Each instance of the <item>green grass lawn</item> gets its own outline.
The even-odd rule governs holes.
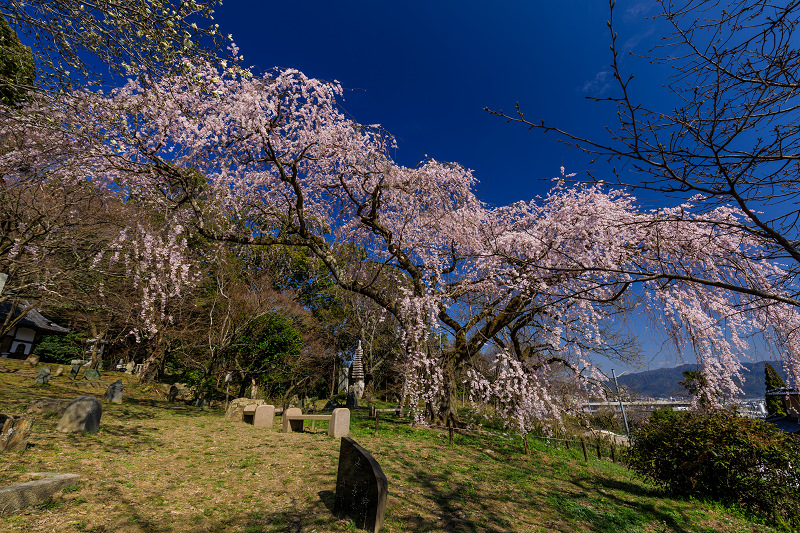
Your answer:
[[[100,386],[72,383],[63,375],[46,388],[32,385],[37,370],[15,361],[1,361],[0,384],[0,413],[21,414],[30,400],[39,397],[71,398],[89,393],[101,398],[107,384],[123,377],[125,401],[121,404],[105,403],[100,432],[93,435],[65,435],[55,431],[56,417],[41,417],[35,421],[28,451],[0,454],[0,486],[24,480],[27,472],[43,471],[81,474],[81,482],[44,503],[0,518],[0,531],[175,532],[235,531],[252,533],[274,531],[333,532],[354,530],[352,522],[332,516],[339,442],[327,436],[326,424],[317,422],[314,431],[284,435],[279,430],[279,420],[271,430],[225,419],[220,408],[200,409],[181,403],[169,403],[156,387],[142,387],[122,374],[106,373]],[[717,506],[667,497],[658,489],[638,479],[622,465],[591,455],[587,464],[580,449],[557,449],[538,439],[530,439],[530,454],[525,456],[519,436],[456,433],[450,446],[447,432],[416,426],[390,415],[382,417],[378,436],[365,408],[353,412],[351,437],[374,455],[389,480],[389,492],[384,531],[501,532],[593,531],[604,532],[728,532],[773,531]]]

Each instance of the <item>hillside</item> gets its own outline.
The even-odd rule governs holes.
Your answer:
[[[682,372],[688,370],[695,370],[698,366],[694,364],[685,364],[677,367],[626,374],[618,378],[619,384],[647,397],[658,397],[663,398],[685,396],[687,391],[678,383],[683,380]],[[765,393],[764,371],[765,361],[752,363],[743,363],[748,371],[745,375],[745,382],[742,387],[744,392],[742,398],[750,398],[763,397]],[[785,379],[780,362],[776,361],[769,362],[778,372]]]
[[[139,386],[131,376],[111,372],[103,373],[101,386],[54,376],[49,386],[34,386],[37,370],[17,361],[0,360],[0,413],[22,414],[31,398],[69,398],[87,394],[101,397],[107,384],[122,378],[125,392],[122,405],[104,402],[100,430],[97,434],[63,434],[54,430],[58,417],[44,415],[35,420],[27,451],[0,453],[0,486],[28,481],[31,472],[61,472],[81,475],[80,481],[52,498],[18,512],[0,516],[0,532],[191,533],[226,531],[246,533],[291,532],[318,533],[355,531],[352,521],[333,516],[339,443],[328,436],[323,422],[303,433],[282,434],[277,427],[261,428],[225,418],[216,402],[207,410],[167,400],[158,386]],[[587,461],[578,446],[556,448],[557,442],[530,437],[530,456],[523,453],[519,435],[506,432],[455,433],[452,446],[445,431],[411,425],[409,418],[381,417],[379,432],[363,407],[353,412],[350,436],[372,453],[388,479],[388,496],[383,533],[428,532],[482,532],[486,533],[595,531],[599,532],[766,533],[774,529],[750,522],[713,504],[669,497],[608,457],[596,458],[593,445]]]

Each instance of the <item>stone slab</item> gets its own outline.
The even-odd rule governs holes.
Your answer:
[[[378,532],[383,524],[388,492],[388,481],[377,461],[364,449],[351,439],[344,436],[341,440],[337,478],[334,514],[340,517],[349,517],[353,519],[356,527],[367,531]]]
[[[256,427],[265,427],[270,428],[273,426],[275,413],[275,409],[274,405],[260,405],[256,407],[253,418],[253,425]]]
[[[282,431],[287,434],[290,430],[293,432],[302,432],[304,423],[303,419],[292,420],[291,416],[302,416],[302,409],[295,407],[289,407],[283,412],[282,427]]]
[[[346,408],[335,408],[331,415],[331,420],[328,427],[329,436],[336,438],[347,437],[349,436],[350,419],[350,410]]]
[[[0,487],[0,514],[12,512],[51,498],[53,494],[66,487],[73,485],[81,478],[77,474],[39,473],[48,477],[41,479],[19,484],[4,487]]]

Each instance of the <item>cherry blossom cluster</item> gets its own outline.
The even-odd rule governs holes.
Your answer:
[[[497,399],[508,422],[524,430],[543,418],[558,422],[558,409],[549,389],[551,361],[571,369],[576,382],[598,373],[591,360],[598,353],[614,353],[610,332],[621,312],[639,309],[672,338],[679,350],[691,346],[714,398],[735,394],[743,378],[741,362],[753,334],[766,334],[785,347],[785,365],[794,380],[799,376],[800,341],[795,333],[800,322],[780,265],[771,260],[758,236],[741,230],[741,214],[729,206],[698,213],[690,201],[674,208],[643,210],[631,194],[602,185],[568,186],[559,179],[544,198],[493,208],[476,199],[474,174],[457,164],[428,160],[413,169],[395,164],[389,154],[395,141],[378,127],[356,124],[339,109],[340,84],[312,79],[295,70],[277,70],[258,76],[241,69],[221,70],[209,64],[185,61],[183,75],[155,80],[140,76],[108,94],[87,92],[35,103],[18,118],[33,141],[1,157],[42,167],[40,175],[88,181],[99,189],[167,215],[168,230],[125,233],[126,259],[148,306],[141,317],[151,335],[166,316],[163,303],[192,281],[185,251],[184,228],[209,238],[246,244],[304,246],[322,260],[342,287],[373,299],[399,320],[407,352],[405,392],[411,403],[437,404],[449,393],[455,368],[467,368],[476,402]],[[426,345],[431,332],[445,332],[452,340],[451,354],[434,354]],[[484,376],[474,363],[490,342],[503,346]],[[5,121],[1,135],[16,127]]]

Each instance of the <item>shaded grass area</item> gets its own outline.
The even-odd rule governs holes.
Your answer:
[[[326,424],[318,422],[301,434],[280,434],[278,420],[270,430],[224,419],[221,409],[201,409],[167,401],[119,373],[104,374],[101,387],[70,383],[65,377],[55,378],[51,387],[33,387],[36,371],[13,362],[0,362],[3,367],[19,366],[18,372],[0,372],[0,412],[18,414],[35,397],[71,398],[88,393],[101,397],[107,384],[123,377],[125,400],[121,405],[105,403],[100,432],[93,435],[66,435],[55,432],[55,417],[40,417],[35,423],[27,452],[0,454],[0,485],[37,470],[81,474],[81,482],[48,501],[15,514],[0,517],[0,531],[175,532],[234,531],[252,533],[280,531],[315,532],[354,531],[352,522],[332,516],[339,442],[328,437]],[[550,448],[542,441],[530,440],[530,455],[524,456],[520,439],[505,435],[455,435],[452,447],[445,432],[412,426],[409,419],[382,417],[378,436],[365,408],[353,412],[351,436],[375,456],[389,480],[389,496],[384,531],[524,532],[545,531],[653,532],[772,531],[720,509],[699,502],[675,500],[639,480],[623,466],[592,458],[585,464],[581,451]]]

